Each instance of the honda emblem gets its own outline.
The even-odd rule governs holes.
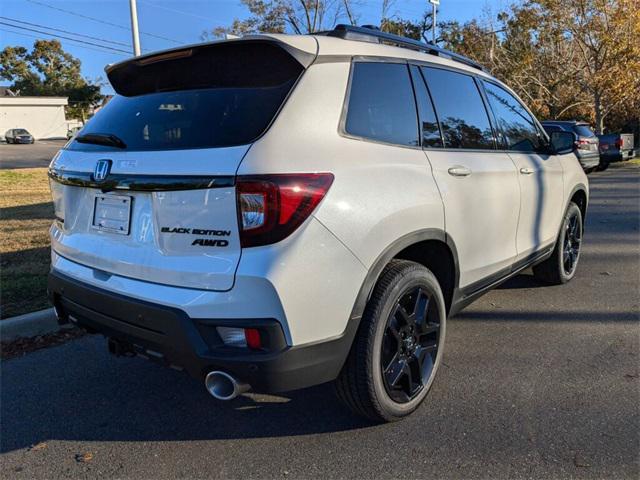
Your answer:
[[[111,166],[111,160],[105,159],[100,159],[96,164],[94,171],[93,177],[94,181],[101,182],[105,180],[109,173]]]

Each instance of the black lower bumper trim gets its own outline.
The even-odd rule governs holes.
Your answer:
[[[49,298],[63,318],[70,317],[80,326],[114,339],[135,346],[136,350],[154,352],[167,364],[181,368],[198,380],[202,380],[210,370],[222,370],[234,375],[240,380],[251,385],[253,390],[261,392],[280,392],[303,388],[331,381],[337,377],[349,352],[358,322],[350,321],[344,335],[334,340],[298,347],[287,347],[280,323],[273,319],[193,319],[181,310],[121,295],[80,282],[53,270],[49,275],[48,284]],[[259,328],[266,351],[257,352],[225,346],[217,335],[215,326],[230,326]]]

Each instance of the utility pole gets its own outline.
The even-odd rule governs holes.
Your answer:
[[[133,50],[134,56],[140,56],[141,53],[139,36],[138,25],[137,9],[136,0],[130,0],[131,28],[132,32],[133,44]]]
[[[436,17],[437,5],[439,5],[440,1],[441,0],[428,0],[430,1],[428,2],[432,4],[432,42],[435,46],[436,44]]]

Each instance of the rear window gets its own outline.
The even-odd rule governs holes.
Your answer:
[[[595,136],[595,133],[591,130],[589,126],[585,125],[577,125],[573,127],[574,132],[580,136],[585,137],[591,137]]]
[[[82,136],[90,134],[114,135],[124,142],[126,149],[136,151],[225,147],[251,143],[265,132],[304,69],[296,60],[279,46],[263,42],[238,42],[184,51],[179,55],[157,60],[142,59],[109,71],[109,79],[118,94],[89,121],[82,131]],[[68,148],[75,150],[111,150],[116,147],[73,141]]]
[[[477,149],[494,149],[495,147],[492,128],[481,95],[472,76],[436,68],[422,67],[422,71],[426,80],[434,102],[446,148]]]
[[[406,64],[371,62],[355,62],[353,68],[345,130],[348,134],[387,143],[409,146],[419,146],[418,133],[417,114],[412,85]]]

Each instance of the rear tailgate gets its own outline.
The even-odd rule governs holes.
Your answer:
[[[632,134],[620,134],[620,137],[622,145],[620,149],[621,150],[627,151],[629,150],[633,150],[634,146],[634,135]]]
[[[91,180],[96,173],[87,169],[105,158],[105,152],[78,152],[63,150],[51,165],[52,188],[60,219],[52,230],[52,248],[58,255],[101,271],[164,284],[214,290],[227,290],[232,287],[235,269],[240,257],[240,248],[234,182],[235,171],[248,146],[205,150],[190,150],[174,152],[112,152],[109,156],[113,166],[102,188]],[[204,173],[201,166],[204,153],[206,161],[217,165],[216,172]],[[110,190],[114,178],[122,188]],[[180,168],[176,164],[175,157],[181,158]]]
[[[235,174],[251,144],[265,132],[314,55],[269,39],[253,39],[249,41],[219,42],[137,58],[108,68],[107,72],[117,95],[91,119],[81,132],[51,162],[50,175],[57,220],[52,229],[52,250],[67,259],[96,269],[96,275],[115,274],[162,284],[221,291],[231,289],[241,253],[235,187]],[[308,43],[316,50],[315,40],[308,38]]]

